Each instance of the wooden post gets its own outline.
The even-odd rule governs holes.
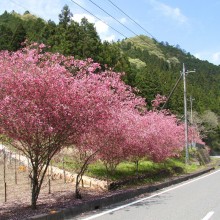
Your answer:
[[[51,194],[51,180],[50,182],[51,179],[49,177],[49,183],[48,181],[49,188],[49,192],[47,193]]]
[[[15,155],[15,184],[17,184],[17,165],[16,152]]]
[[[6,154],[4,149],[4,156],[3,154],[4,158],[4,175],[3,173],[4,178],[4,182],[6,182]]]
[[[11,166],[12,153],[10,150],[9,157],[10,164]]]
[[[4,186],[5,194],[5,202],[7,202],[7,186],[6,182],[4,182]]]
[[[31,181],[30,174],[31,176],[30,171],[30,160],[31,159],[27,158],[27,162],[28,162],[27,166],[28,176],[28,184],[29,182],[31,186]]]
[[[63,163],[63,171],[64,183],[66,183],[66,176],[65,169],[65,165],[64,156],[62,161]]]
[[[20,159],[20,150],[19,153],[19,166],[21,164]]]
[[[50,176],[51,174],[51,179],[53,179],[53,172],[52,161],[50,164],[51,171]]]

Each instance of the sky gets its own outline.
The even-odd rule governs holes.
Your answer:
[[[58,17],[64,5],[68,5],[73,15],[73,19],[79,22],[82,17],[86,17],[90,22],[95,24],[96,29],[102,40],[115,41],[127,37],[131,37],[142,34],[150,37],[154,37],[158,42],[167,42],[171,45],[175,46],[179,45],[180,48],[202,60],[206,60],[220,66],[220,0],[0,0],[0,15],[6,10],[9,12],[13,11],[23,14],[27,9],[31,13],[46,20],[52,20],[56,22],[60,21]]]

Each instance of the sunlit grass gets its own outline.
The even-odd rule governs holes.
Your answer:
[[[148,181],[158,180],[164,177],[163,175],[166,170],[169,175],[177,175],[185,173],[190,173],[195,171],[203,167],[193,162],[187,165],[185,163],[184,157],[180,158],[175,158],[169,159],[161,163],[156,163],[152,161],[148,160],[143,160],[139,161],[138,167],[138,171],[134,162],[126,161],[120,163],[116,168],[115,173],[111,174],[106,171],[106,168],[103,163],[99,160],[90,164],[85,174],[85,175],[96,178],[102,180],[116,181],[131,177],[132,176],[149,174],[152,178]],[[64,165],[65,169],[71,172],[76,172],[76,165],[70,155],[66,155],[64,158],[65,163]],[[58,161],[53,161],[53,165],[63,169],[63,165],[62,160]]]
[[[195,164],[185,165],[185,163],[180,159],[170,159],[162,163],[155,163],[151,161],[145,160],[140,161],[139,164],[138,174],[140,175],[145,174],[156,174],[161,172],[165,170],[169,170],[172,175],[177,175],[183,173],[189,173],[194,171],[198,169],[200,166]],[[108,178],[111,180],[119,180],[128,177],[132,176],[137,175],[137,173],[136,164],[131,162],[123,162],[118,165],[114,173],[115,174],[107,174],[104,164],[100,161],[97,162],[90,165],[86,174],[87,175],[100,179],[104,179]],[[157,179],[157,177],[154,178]]]

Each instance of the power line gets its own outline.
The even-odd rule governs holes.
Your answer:
[[[80,5],[80,4],[73,0],[69,0],[74,3],[81,8],[87,12],[91,15],[95,17],[98,20],[102,21],[104,23],[113,30],[125,38],[129,38],[127,36],[116,29],[103,20],[98,17],[84,7]],[[147,44],[150,45],[149,42],[145,41],[146,40],[140,37],[142,36],[139,36],[132,30],[125,25],[110,14],[105,10],[91,0],[88,0],[92,3],[97,7],[103,11],[116,21],[124,27],[131,32],[136,36],[142,40],[140,41],[142,41]],[[26,10],[28,10],[28,9],[19,4],[13,0],[11,0],[13,3],[21,7]],[[129,40],[134,43],[136,42],[131,39]],[[39,17],[41,16],[36,16]],[[135,20],[134,22],[136,23]],[[150,35],[152,36],[151,33]],[[114,4],[113,2],[112,4]],[[34,14],[33,12],[32,14]]]
[[[97,4],[95,3],[91,0],[88,0],[97,7],[108,15],[112,18],[117,22],[120,24],[135,35],[138,35],[136,33],[125,25],[113,16],[107,12],[107,11],[102,8]]]
[[[116,21],[132,33],[136,36],[138,37],[144,42],[149,45],[150,45],[149,42],[146,41],[137,34],[132,30],[125,25],[109,13],[104,9],[97,4],[91,0],[89,0],[89,1],[105,13]]]
[[[89,13],[90,15],[94,16],[97,20],[101,21],[107,25],[109,27],[118,33],[122,36],[126,38],[127,38],[129,37],[125,35],[110,25],[106,22],[95,15],[84,7],[80,5],[80,4],[73,0],[69,0],[74,3],[85,11]],[[140,36],[136,35],[137,36],[143,41],[148,44],[149,44],[149,43],[143,40]],[[131,39],[130,38],[131,42],[135,43],[135,41],[134,41]]]
[[[81,8],[93,16],[98,20],[102,21],[104,23],[113,30],[125,38],[127,38],[129,37],[125,35],[110,25],[106,22],[95,15],[84,7],[80,5],[80,4],[73,0],[69,0],[74,3]],[[130,31],[138,37],[147,44],[149,45],[149,42],[146,41],[139,36],[133,31],[122,23],[115,18],[106,11],[96,4],[97,3],[92,2],[94,1],[88,0],[94,4],[106,13],[111,17],[122,25],[128,30]],[[26,10],[28,10],[28,9],[24,7],[20,4],[19,4],[13,0],[11,0],[13,3],[17,5]],[[131,41],[134,43],[135,43],[132,39]],[[33,12],[32,14],[34,14]],[[40,17],[39,15],[38,17]]]
[[[106,0],[108,1],[122,13],[126,16],[131,20],[143,30],[146,32],[144,33],[146,33],[152,37],[152,38],[156,39],[153,35],[138,23],[133,19],[126,13],[121,9],[114,3],[110,0]]]
[[[33,15],[44,20],[45,20],[45,19],[35,13],[27,8],[23,6],[19,3],[15,2],[17,1],[11,0],[10,0],[11,2],[18,6],[22,8],[26,11],[28,11]]]
[[[113,27],[106,22],[101,19],[85,8],[79,4],[75,1],[73,0],[69,0],[74,3],[81,8],[87,12],[91,15],[93,16],[98,20],[102,21],[104,23],[113,30],[125,38],[129,38],[128,37]],[[26,8],[20,4],[19,4],[13,0],[11,0],[12,2],[25,10],[31,11],[29,9],[27,8]],[[36,14],[32,12],[30,12],[33,14]],[[134,44],[135,42],[131,40]],[[39,16],[37,15],[37,17],[41,17]]]
[[[79,4],[75,1],[73,0],[69,0],[81,8],[85,11],[89,13],[89,14],[93,16],[97,19],[101,21],[111,28],[112,29],[124,37],[127,38],[127,36],[126,36],[122,33],[113,27],[109,25],[109,24],[98,17],[88,10]]]
[[[161,111],[163,109],[171,97],[175,90],[178,84],[182,77],[183,73],[181,72],[180,76],[176,82],[168,97],[166,101],[161,108]]]
[[[25,10],[27,10],[27,9],[13,0],[10,1],[12,2],[16,5],[17,5]]]

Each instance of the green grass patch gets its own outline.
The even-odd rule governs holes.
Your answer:
[[[138,166],[138,173],[134,162],[128,161],[121,162],[117,167],[114,173],[111,174],[107,172],[105,167],[102,161],[98,160],[89,165],[87,170],[84,175],[95,178],[100,180],[104,180],[109,182],[109,187],[112,186],[110,189],[133,187],[145,184],[153,183],[161,181],[171,177],[180,175],[186,173],[191,173],[201,169],[206,166],[200,166],[195,153],[190,152],[190,162],[187,166],[185,163],[185,155],[183,151],[183,155],[179,158],[172,158],[165,161],[161,163],[156,163],[152,161],[148,160],[140,160]],[[76,172],[77,168],[77,164],[74,163],[74,158],[69,154],[63,154],[65,163],[64,166],[65,170],[72,172]],[[59,168],[63,169],[62,156],[58,155],[57,159],[55,158],[52,164],[59,167]]]
[[[133,162],[125,161],[120,163],[115,170],[114,174],[107,173],[106,169],[103,163],[98,160],[88,166],[88,170],[86,171],[85,175],[102,180],[117,181],[134,176],[141,175],[150,174],[148,175],[152,177],[146,180],[150,182],[159,180],[164,177],[161,173],[165,173],[165,169],[171,175],[178,175],[184,173],[190,173],[197,170],[202,167],[194,163],[189,165],[185,165],[185,161],[183,156],[183,158],[175,158],[169,159],[161,163],[157,163],[147,160],[143,160],[139,161],[138,170],[137,174],[136,164]],[[65,170],[72,172],[76,172],[77,168],[76,164],[73,162],[73,158],[69,155],[65,155],[64,158],[65,163],[64,166]],[[58,157],[58,160],[54,159],[52,163],[53,165],[63,169],[63,165],[62,158]]]
[[[139,166],[138,175],[156,173],[160,173],[160,171],[168,170],[171,174],[176,175],[183,173],[189,173],[194,171],[198,169],[200,167],[199,166],[195,164],[187,165],[180,159],[169,159],[163,163],[155,163],[151,161],[143,160],[139,162]],[[137,172],[135,163],[129,162],[123,162],[118,165],[116,169],[114,174],[110,175],[110,173],[107,177],[107,173],[105,167],[103,163],[99,161],[90,165],[86,174],[86,175],[100,179],[107,179],[107,178],[112,181],[115,181],[126,178],[128,177],[137,175]],[[159,179],[160,177],[155,176],[155,179]]]

